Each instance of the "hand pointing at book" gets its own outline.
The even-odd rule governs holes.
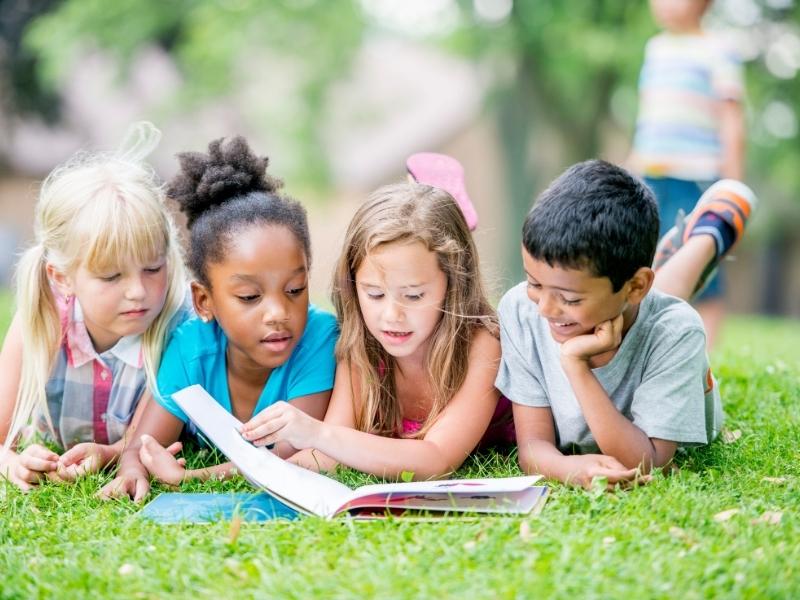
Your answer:
[[[313,447],[313,442],[318,436],[322,426],[322,422],[310,416],[301,410],[286,402],[280,401],[260,412],[242,426],[241,432],[243,437],[257,446],[263,446],[272,444],[282,441],[287,442],[297,450]]]

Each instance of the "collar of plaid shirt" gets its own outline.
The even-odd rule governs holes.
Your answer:
[[[57,297],[62,323],[62,331],[65,331],[65,338],[68,362],[74,369],[94,360],[103,362],[102,358],[95,349],[85,325],[82,309],[76,298],[73,296],[67,299]],[[123,337],[107,352],[131,366],[137,368],[141,368],[143,364],[141,341],[141,335]]]

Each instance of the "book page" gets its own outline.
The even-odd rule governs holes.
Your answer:
[[[264,448],[257,448],[240,436],[241,422],[228,412],[209,395],[201,385],[193,385],[173,394],[172,398],[214,445],[231,460],[246,478],[256,486],[264,489],[282,501],[305,512],[327,517],[332,515],[337,507],[341,506],[352,493],[350,488],[325,476],[294,465],[276,456]]]
[[[337,512],[357,507],[376,506],[399,506],[439,510],[469,510],[477,512],[527,512],[535,503],[544,487],[534,489],[534,485],[542,476],[523,476],[519,477],[458,480],[439,480],[390,484],[375,484],[362,486],[353,491]],[[539,490],[534,493],[530,490]]]
[[[456,494],[432,493],[389,493],[358,497],[347,502],[340,511],[356,512],[360,509],[382,507],[395,511],[402,510],[446,512],[488,513],[501,514],[528,514],[534,509],[542,505],[548,491],[547,486],[533,486],[522,490],[511,492]]]

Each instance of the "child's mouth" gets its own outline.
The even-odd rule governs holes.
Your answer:
[[[407,331],[389,331],[385,330],[382,332],[385,340],[389,343],[398,345],[403,343],[408,340],[411,336],[413,332]]]
[[[259,342],[273,352],[283,352],[289,347],[292,337],[290,333],[284,332],[277,333],[271,333]]]
[[[576,326],[577,324],[576,322],[562,323],[557,322],[549,321],[549,324],[553,332],[561,333],[565,332]]]

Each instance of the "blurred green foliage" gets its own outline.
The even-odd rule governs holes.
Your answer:
[[[80,51],[97,46],[119,58],[122,71],[141,48],[156,43],[171,52],[184,78],[176,108],[227,92],[245,78],[256,78],[274,65],[260,61],[266,48],[272,56],[285,57],[300,82],[300,97],[290,96],[292,119],[274,115],[266,125],[293,140],[302,155],[300,179],[324,183],[327,163],[319,138],[328,87],[343,76],[370,25],[358,0],[323,2],[316,0],[120,0],[110,3],[99,0],[62,0],[53,4],[42,4],[42,14],[32,21],[25,34],[26,49],[36,58],[35,69],[41,80],[55,90]],[[542,164],[562,166],[597,154],[605,128],[611,127],[632,133],[636,109],[636,83],[646,40],[657,31],[647,2],[535,0],[514,2],[509,17],[496,24],[481,21],[477,0],[458,0],[459,26],[443,41],[446,46],[491,67],[496,84],[491,101],[506,151],[506,169],[516,213],[523,210],[553,173],[543,171]],[[771,44],[788,31],[797,37],[800,15],[793,1],[749,0],[755,21],[745,32],[761,53],[748,63],[749,172],[756,185],[769,190],[768,196],[794,200],[800,190],[800,137],[781,136],[764,129],[762,120],[766,107],[777,102],[793,108],[800,93],[798,77],[777,78],[767,67],[764,58]],[[725,0],[717,0],[714,10],[722,15],[738,9]],[[548,132],[563,141],[557,147],[544,145]]]
[[[361,13],[355,3],[348,0],[317,2],[313,0],[272,0],[266,3],[255,0],[116,0],[110,3],[99,0],[65,0],[53,10],[44,13],[31,23],[25,35],[26,47],[39,58],[38,72],[42,81],[52,89],[57,89],[81,52],[95,48],[105,50],[118,59],[122,78],[139,51],[148,46],[157,45],[170,52],[181,72],[182,82],[179,97],[173,99],[173,111],[183,111],[202,101],[229,91],[242,81],[263,78],[278,62],[283,69],[288,64],[300,93],[286,99],[291,105],[291,118],[275,115],[264,127],[281,132],[303,158],[301,178],[311,184],[327,181],[327,160],[322,151],[319,123],[324,116],[325,93],[329,85],[338,81],[360,44],[363,27]],[[274,62],[265,62],[264,57],[267,49]],[[283,89],[275,89],[274,94],[284,93]]]

